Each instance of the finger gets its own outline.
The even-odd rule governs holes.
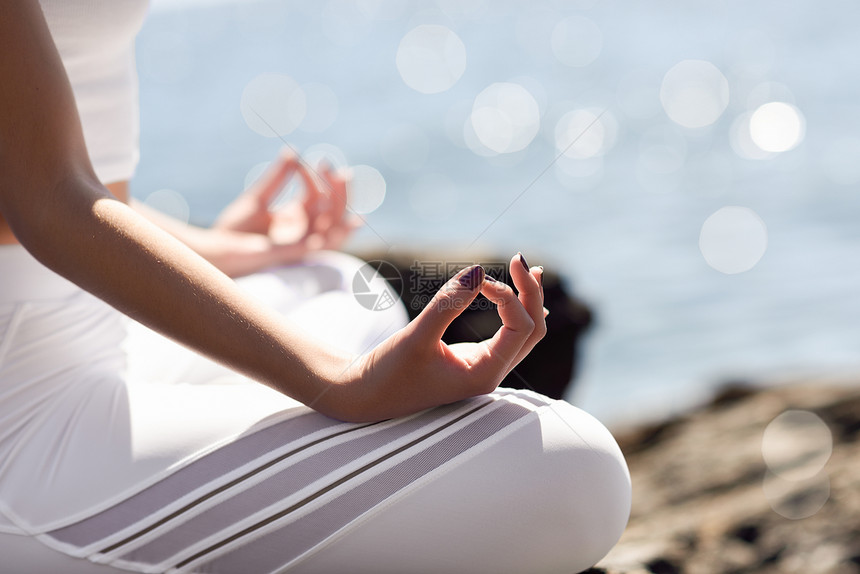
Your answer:
[[[544,287],[543,282],[544,270],[543,266],[538,266],[535,272],[535,276],[538,280],[540,286],[540,290],[541,300],[543,301],[545,300]]]
[[[312,227],[319,214],[324,208],[327,196],[321,177],[303,161],[297,165],[297,170],[303,182],[305,190],[303,205]]]
[[[331,222],[338,222],[344,217],[347,206],[347,190],[348,172],[343,170],[334,171],[330,167],[321,173],[323,177],[329,201],[327,205],[327,213]]]
[[[349,172],[341,170],[336,172],[329,169],[322,173],[328,193],[328,200],[320,209],[313,226],[317,232],[327,235],[331,234],[334,238],[332,242],[343,242],[348,235],[356,228],[353,221],[353,217],[348,217],[347,208],[347,192],[346,185]]]
[[[481,293],[497,306],[497,310],[503,324],[490,340],[486,342],[486,358],[491,359],[485,366],[496,369],[501,365],[504,370],[502,377],[515,365],[523,347],[530,337],[534,329],[534,321],[510,286],[502,282],[496,281],[489,277],[484,282]]]
[[[518,298],[534,323],[534,328],[516,358],[517,363],[522,360],[543,337],[546,333],[546,328],[543,303],[542,284],[542,267],[529,267],[522,254],[518,253],[510,262],[510,270],[513,281],[519,293]]]
[[[478,294],[484,282],[485,273],[483,268],[479,265],[474,265],[461,271],[453,277],[442,287],[419,315],[413,322],[413,328],[419,336],[433,341],[438,342],[451,322],[467,308]]]
[[[283,188],[288,180],[295,172],[299,162],[298,158],[294,152],[286,147],[267,168],[261,176],[249,187],[248,192],[257,200],[262,204],[269,205]]]

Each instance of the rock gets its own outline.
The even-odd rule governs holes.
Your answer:
[[[812,382],[806,384],[765,388],[733,386],[704,407],[660,424],[616,433],[627,458],[633,484],[633,506],[629,525],[617,546],[592,571],[613,574],[656,572],[695,574],[804,572],[810,573],[860,574],[860,443],[857,429],[860,424],[860,385],[839,386]],[[768,432],[768,445],[776,444],[788,462],[771,469],[761,453],[766,428],[779,415],[789,410],[813,413],[825,424],[832,437],[815,451],[804,440],[810,432],[805,426],[798,435],[775,424]]]

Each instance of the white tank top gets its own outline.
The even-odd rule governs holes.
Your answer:
[[[89,155],[99,179],[105,184],[130,179],[134,172],[139,156],[139,125],[137,79],[134,57],[134,39],[142,24],[148,8],[148,0],[40,0],[40,4],[72,85]]]

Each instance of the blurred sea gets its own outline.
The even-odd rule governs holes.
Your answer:
[[[815,374],[838,375],[860,371],[860,34],[860,5],[852,0],[681,1],[623,2],[616,0],[462,1],[327,0],[318,2],[153,0],[152,12],[138,39],[137,59],[141,85],[141,160],[132,193],[169,211],[178,193],[187,203],[191,221],[205,224],[244,187],[247,173],[276,154],[282,142],[246,118],[249,110],[270,121],[296,149],[313,152],[321,142],[336,146],[349,163],[371,165],[385,178],[385,197],[348,248],[511,254],[521,249],[530,262],[560,271],[570,286],[595,309],[597,321],[582,352],[582,366],[570,400],[611,424],[653,418],[700,401],[725,379],[777,380]],[[381,196],[370,196],[362,204],[372,209]],[[371,190],[375,171],[363,171]]]

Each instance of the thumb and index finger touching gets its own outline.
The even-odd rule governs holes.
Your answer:
[[[440,340],[448,326],[470,305],[479,292],[495,304],[503,324],[490,340],[485,341],[484,352],[472,357],[470,364],[475,371],[480,371],[487,376],[498,375],[500,370],[504,370],[503,376],[525,356],[546,333],[541,282],[542,268],[529,268],[521,254],[517,254],[510,262],[509,269],[519,295],[508,285],[485,274],[480,264],[464,269],[447,282],[437,293],[415,321],[415,328],[420,337],[433,342]]]

